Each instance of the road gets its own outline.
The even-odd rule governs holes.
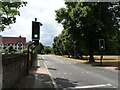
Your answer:
[[[117,89],[113,89],[118,87],[118,72],[114,72],[109,70],[103,69],[102,68],[93,66],[80,63],[79,63],[75,61],[69,60],[64,59],[66,58],[61,58],[56,56],[50,55],[37,55],[43,58],[45,64],[48,69],[55,84],[58,88],[72,89],[76,89],[80,90],[85,88],[85,90],[87,89],[90,90],[115,90]],[[108,88],[110,89],[107,89]]]

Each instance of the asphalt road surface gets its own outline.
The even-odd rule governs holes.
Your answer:
[[[118,88],[118,72],[116,72],[108,70],[98,67],[93,66],[80,63],[79,63],[75,61],[67,60],[63,58],[58,57],[50,55],[39,55],[37,56],[42,57],[44,62],[50,73],[54,83],[55,83],[56,87],[64,89],[68,89],[72,90],[70,89],[76,90],[74,89],[82,90],[80,89],[89,90],[120,90],[115,88]]]

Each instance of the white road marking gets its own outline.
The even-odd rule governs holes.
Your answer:
[[[40,66],[40,62],[41,61],[37,60],[38,62],[38,66]]]
[[[68,73],[63,73],[66,74]]]
[[[44,62],[45,68],[46,68],[51,79],[54,86],[56,90],[58,89],[57,85],[52,77],[52,76],[48,70],[47,67],[47,66]]]
[[[102,84],[98,85],[94,85],[84,86],[77,86],[73,88],[77,88],[75,89],[83,88],[92,88],[101,87],[112,86],[111,84]]]

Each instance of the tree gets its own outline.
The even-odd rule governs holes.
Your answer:
[[[9,54],[12,50],[13,52],[13,46],[10,46],[9,49]]]
[[[57,37],[54,37],[53,43],[54,42],[52,45],[54,54],[59,55],[60,55],[59,44],[59,36],[55,36]]]
[[[89,2],[90,3],[76,2],[74,3],[66,2],[66,8],[62,8],[56,11],[56,20],[57,22],[62,24],[65,30],[67,30],[71,37],[74,42],[74,49],[75,55],[80,53],[82,52],[80,51],[85,52],[90,55],[89,62],[94,62],[94,58],[93,56],[95,52],[99,52],[98,43],[100,38],[101,38],[105,39],[106,43],[106,51],[104,52],[109,52],[110,48],[111,49],[109,46],[110,40],[114,41],[114,39],[112,39],[116,36],[116,32],[118,29],[118,23],[116,19],[116,14],[117,16],[119,12],[115,12],[120,10],[117,9],[119,8],[115,8],[115,4],[116,5],[120,6],[119,5],[118,1],[117,3],[106,2],[108,3]]]
[[[43,50],[45,54],[50,54],[52,52],[52,48],[49,46],[44,46],[44,50]]]
[[[0,13],[1,21],[3,22],[0,22],[0,33],[2,30],[3,32],[5,28],[11,24],[15,23],[16,21],[16,15],[19,15],[20,16],[19,8],[25,6],[26,6],[27,2],[22,1],[20,0],[16,0],[16,3],[15,0],[11,0],[11,2],[4,2],[4,0],[3,0],[0,2],[1,6],[0,11],[1,15]]]
[[[39,51],[38,51],[41,55],[43,53],[44,47],[42,43],[40,43],[39,46]]]

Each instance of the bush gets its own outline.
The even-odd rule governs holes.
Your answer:
[[[22,50],[21,51],[20,53],[27,53],[27,48],[26,48]]]
[[[0,49],[0,52],[6,54],[10,53],[8,52],[10,51],[6,48],[7,49]]]
[[[20,53],[27,53],[27,48],[26,48],[22,50],[21,51]],[[29,51],[30,52],[32,52],[31,48]]]

